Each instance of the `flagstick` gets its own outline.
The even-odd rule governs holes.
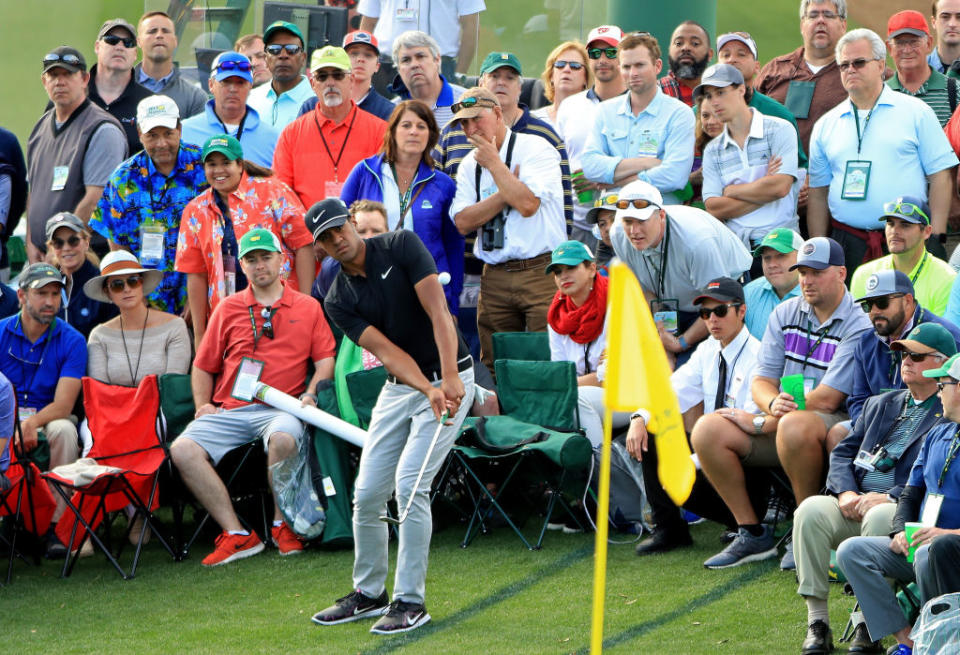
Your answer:
[[[594,655],[602,654],[604,614],[604,607],[608,532],[610,467],[612,430],[612,410],[607,406],[604,413],[602,455],[598,488],[595,553],[595,562],[593,592],[593,603],[590,653]]]

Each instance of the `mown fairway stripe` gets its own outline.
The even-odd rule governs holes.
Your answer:
[[[593,555],[595,545],[591,543],[560,558],[523,578],[504,587],[439,621],[433,621],[415,631],[389,638],[380,645],[362,653],[369,655],[388,653],[441,631],[451,628],[499,603],[512,597],[547,578],[584,559]]]

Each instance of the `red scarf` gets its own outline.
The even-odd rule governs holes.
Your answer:
[[[575,342],[581,344],[590,343],[599,337],[602,331],[605,317],[609,279],[598,274],[594,277],[593,287],[584,304],[577,307],[570,296],[558,291],[553,300],[548,311],[547,318],[550,327],[559,334],[568,336]]]

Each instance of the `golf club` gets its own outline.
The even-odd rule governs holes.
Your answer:
[[[405,507],[398,517],[394,518],[387,515],[379,516],[380,520],[387,523],[395,525],[400,525],[406,518],[411,508],[415,495],[440,434],[449,415],[449,411],[444,411],[440,419],[439,424],[434,434],[423,462],[420,468],[415,482]]]

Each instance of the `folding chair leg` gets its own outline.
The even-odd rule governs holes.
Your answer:
[[[78,524],[82,524],[86,531],[72,556],[68,551],[61,573],[61,577],[65,578],[69,576],[79,557],[83,545],[89,537],[101,550],[123,579],[130,579],[107,546],[96,534],[91,522],[86,521],[81,512],[85,498],[81,498],[80,507],[75,506],[59,484],[53,484],[54,488],[74,514],[75,518],[71,533],[70,544],[72,545],[78,529]],[[94,521],[99,514],[106,518],[105,505],[106,492],[96,505],[92,518]]]
[[[498,502],[498,498],[513,476],[522,460],[518,460],[498,489],[497,493],[493,494],[480,479],[461,459],[461,463],[467,472],[476,482],[482,493],[481,498],[486,497],[492,505],[501,515],[529,550],[538,550],[541,545],[533,546],[522,533]],[[476,535],[474,531],[474,526],[478,521],[482,526],[481,508],[480,503],[476,502],[461,548],[466,548]]]

